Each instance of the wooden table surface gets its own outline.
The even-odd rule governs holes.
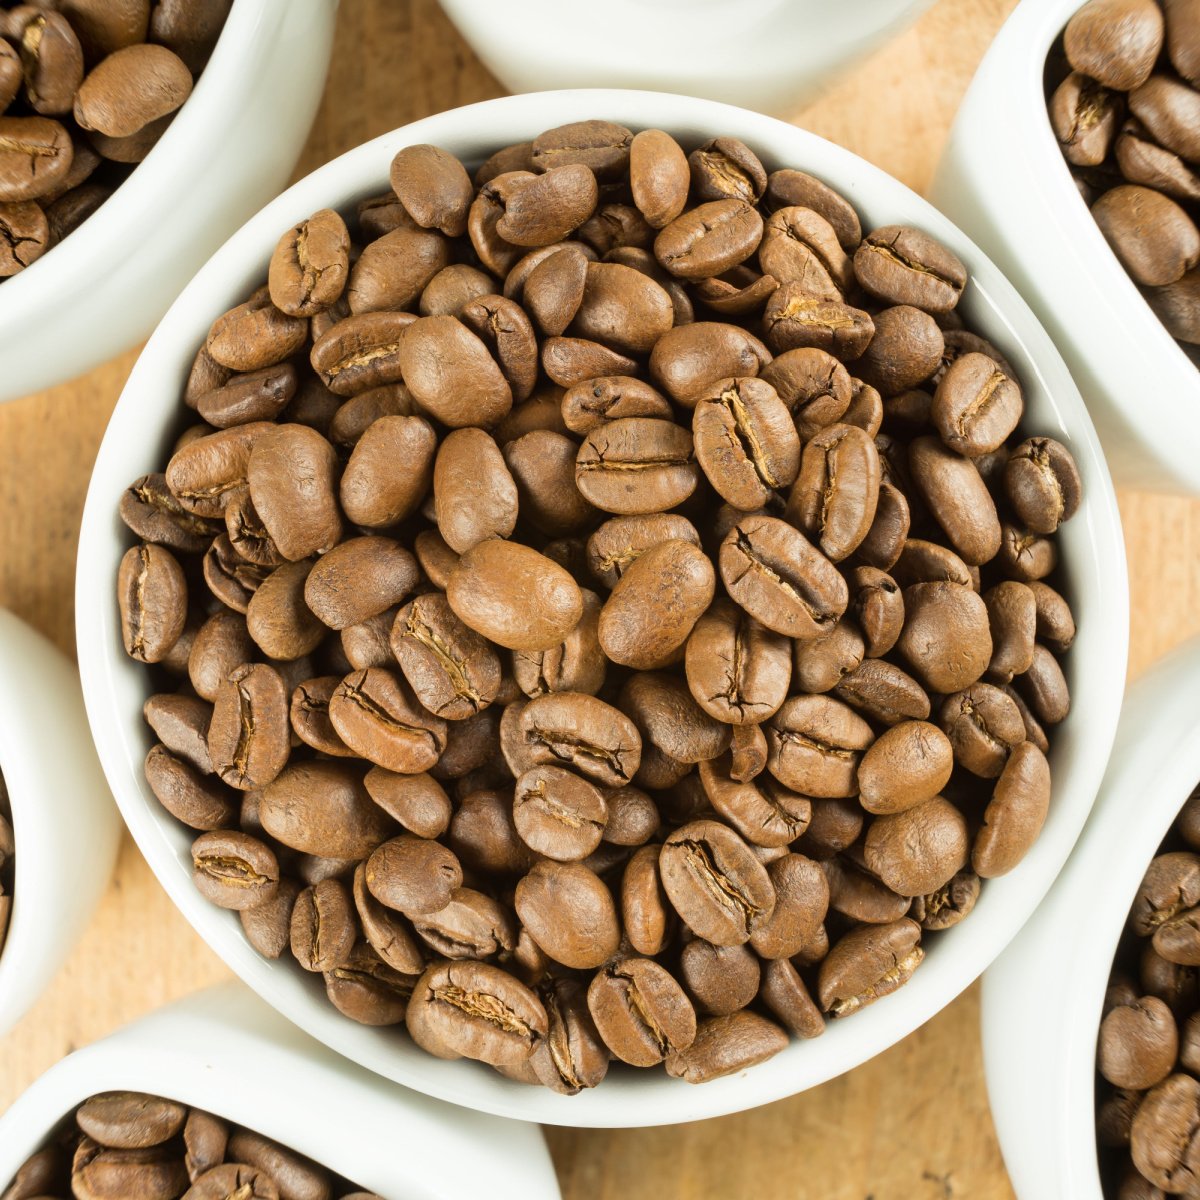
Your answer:
[[[610,1200],[809,1197],[813,1200],[1001,1200],[1012,1196],[987,1108],[978,1035],[979,1000],[976,987],[913,1036],[852,1074],[808,1093],[752,1112],[691,1126],[625,1131],[548,1131],[567,1200]],[[228,976],[228,971],[178,914],[127,837],[115,878],[85,937],[36,1008],[0,1044],[0,1111],[59,1057],[166,1002]],[[128,354],[68,385],[0,407],[0,601],[72,653],[74,644],[73,577],[79,522],[89,474],[105,425],[136,355]],[[796,116],[795,121],[854,150],[919,190],[927,188],[959,99],[985,49],[1016,0],[940,0],[917,25]],[[434,0],[343,0],[333,65],[321,109],[296,175],[383,131],[446,108],[503,93],[447,21]],[[1135,672],[1200,628],[1200,502],[1128,493],[1121,496],[1132,586],[1132,668]]]

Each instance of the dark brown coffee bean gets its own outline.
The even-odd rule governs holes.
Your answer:
[[[739,326],[715,322],[697,322],[676,327],[659,339],[651,353],[649,367],[652,379],[675,401],[685,407],[694,407],[701,391],[724,378],[757,375],[771,360],[771,354],[759,339]]]
[[[183,1163],[172,1156],[169,1150],[159,1147],[136,1150],[111,1149],[103,1147],[85,1135],[79,1140],[71,1162],[71,1193],[86,1200],[99,1200],[118,1195],[135,1195],[146,1200],[169,1200],[187,1190],[187,1174]],[[272,1193],[266,1200],[276,1200],[276,1194]]]
[[[824,429],[805,445],[798,478],[789,498],[787,515],[812,538],[818,540],[821,549],[832,562],[840,562],[851,554],[865,538],[874,520],[881,474],[877,449],[869,435],[854,426],[837,424]]]
[[[67,130],[57,121],[42,117],[16,117],[0,116],[0,203],[11,204],[38,199],[53,191],[66,180],[73,161],[73,146]]]
[[[751,935],[750,944],[758,955],[765,960],[786,959],[798,953],[810,942],[826,916],[829,903],[829,885],[825,874],[817,863],[801,854],[790,853],[768,864],[767,873],[775,890],[776,902],[771,918]]]
[[[838,193],[821,181],[801,171],[789,168],[774,171],[769,175],[765,198],[767,207],[772,211],[782,207],[797,206],[809,208],[823,216],[834,228],[843,247],[852,252],[862,239],[861,225],[853,206]]]
[[[828,692],[862,664],[865,651],[863,637],[852,621],[843,619],[828,633],[817,638],[793,642],[793,676],[796,691],[812,694]]]
[[[634,723],[616,708],[592,696],[576,693],[551,693],[532,700],[521,710],[518,724],[520,743],[530,766],[543,763],[568,765],[603,786],[620,787],[630,782],[638,770],[642,749],[641,737]]]
[[[726,1016],[712,1017],[698,1024],[695,1040],[688,1049],[674,1053],[666,1061],[667,1074],[691,1083],[703,1083],[747,1069],[769,1059],[787,1046],[787,1035],[779,1026],[752,1011],[742,1010]]]
[[[605,522],[588,540],[586,549],[588,569],[605,587],[613,588],[633,562],[643,553],[664,541],[681,539],[699,548],[700,539],[695,527],[683,516],[673,513],[656,513],[613,517]]]
[[[311,972],[328,972],[347,961],[355,943],[357,932],[350,897],[345,885],[334,879],[325,879],[313,887],[305,888],[296,898],[290,921],[290,944],[293,955],[304,969]]]
[[[173,755],[163,745],[155,745],[145,759],[144,772],[149,786],[165,809],[189,827],[201,831],[209,831],[227,827],[233,823],[236,816],[235,795],[213,776],[204,774],[188,762]]]
[[[829,631],[845,611],[849,600],[847,584],[828,559],[809,543],[801,533],[783,521],[770,517],[747,517],[738,522],[722,542],[718,559],[721,576],[732,599],[753,617],[777,633],[808,639]]]
[[[623,126],[605,120],[586,120],[557,127],[540,134],[532,143],[531,159],[534,169],[545,171],[565,164],[580,163],[591,168],[599,179],[606,180],[622,173],[628,165],[633,134]]]
[[[514,650],[548,650],[560,644],[579,621],[583,607],[582,592],[566,570],[525,545],[490,539],[468,549],[450,575],[446,595],[451,609],[462,622],[491,641]],[[530,599],[536,597],[536,606],[531,608]]]
[[[844,675],[832,690],[834,695],[872,719],[889,726],[908,720],[924,721],[930,716],[931,703],[928,695],[918,682],[896,665],[886,660],[865,659],[860,665]]]
[[[1107,191],[1092,207],[1092,214],[1118,259],[1137,284],[1152,287],[1175,283],[1200,260],[1200,232],[1185,210],[1169,198],[1151,189],[1132,185],[1124,185]]]
[[[1001,529],[994,503],[981,476],[972,462],[951,450],[936,438],[926,436],[915,439],[909,446],[909,461],[913,479],[922,497],[957,553],[971,566],[986,563],[996,556],[1001,547]]]
[[[554,337],[546,340],[542,347],[541,363],[544,373],[557,385],[568,388],[590,379],[605,375],[630,374],[637,369],[636,360],[589,339],[570,337]]]
[[[658,339],[672,327],[674,315],[670,297],[658,283],[640,272],[618,263],[587,263],[583,296],[571,327],[575,335],[597,341],[622,353],[643,354],[652,350]]]
[[[517,780],[514,796],[514,824],[521,837],[535,852],[559,861],[578,861],[590,855],[600,843],[609,812],[603,794],[597,786],[562,767],[544,764],[524,772]]]
[[[188,1110],[175,1102],[135,1092],[110,1092],[91,1097],[76,1110],[75,1119],[80,1129],[102,1146],[115,1149],[143,1149],[161,1145],[176,1136],[182,1130]]]
[[[337,463],[336,452],[327,440],[310,428],[287,423],[264,433],[255,440],[247,466],[247,479],[254,506],[281,554],[291,562],[330,550],[341,538],[343,526],[338,508]]]
[[[1023,674],[1032,665],[1037,627],[1037,604],[1034,592],[1025,584],[1013,581],[1004,581],[983,594],[983,599],[987,608],[993,644],[993,654],[988,670],[988,677],[1002,684],[1010,682],[1015,675]]]
[[[869,826],[864,848],[866,864],[885,884],[899,895],[914,896],[927,894],[945,885],[968,861],[970,846],[966,821],[956,808],[939,795],[893,814],[877,817]]]
[[[800,348],[821,349],[847,361],[860,358],[874,335],[874,324],[869,314],[838,299],[811,295],[803,282],[782,283],[767,302],[763,318],[767,344],[778,354]]]
[[[143,716],[170,753],[187,763],[203,775],[212,774],[213,768],[206,741],[209,723],[212,716],[212,707],[201,699],[181,694],[157,694],[149,697],[143,706]]]
[[[326,628],[304,603],[304,589],[312,564],[309,560],[283,564],[267,576],[250,598],[246,612],[246,627],[255,644],[270,658],[291,661],[311,653],[325,636]]]
[[[862,287],[879,299],[892,304],[911,305],[932,313],[946,313],[955,307],[967,282],[967,270],[957,256],[928,235],[914,228],[894,225],[876,229],[865,237],[854,256],[855,275]]]
[[[438,912],[450,902],[452,891],[462,885],[462,869],[453,852],[436,842],[406,834],[383,843],[373,852],[367,864],[365,882],[372,895],[388,907],[412,916]]]
[[[869,345],[855,363],[855,373],[885,396],[901,393],[926,381],[940,366],[944,351],[944,338],[935,320],[922,310],[908,305],[898,305],[874,314],[875,333]]]
[[[393,159],[390,171],[392,188],[408,213],[419,226],[438,229],[448,237],[460,237],[465,233],[467,215],[473,196],[471,181],[459,160],[447,151],[428,144],[403,148]]]
[[[1188,1076],[1175,1073],[1148,1093],[1133,1118],[1130,1145],[1133,1162],[1139,1172],[1153,1184],[1173,1193],[1186,1189],[1200,1167],[1200,1147],[1194,1136],[1196,1115],[1200,1105],[1200,1084]]]
[[[118,578],[118,595],[124,647],[128,655],[146,663],[161,662],[182,633],[187,617],[187,584],[181,567],[169,550],[157,545],[142,543],[129,549],[122,558]]]
[[[271,899],[280,883],[279,867],[275,854],[265,843],[246,834],[234,831],[202,833],[192,844],[193,880],[198,890],[211,902],[223,908],[238,910],[252,908]]]
[[[808,295],[839,301],[853,283],[853,273],[849,257],[845,253],[832,226],[823,216],[809,208],[788,206],[776,210],[766,222],[759,251],[759,262],[764,273],[773,277],[780,283],[797,283]]]
[[[986,605],[977,593],[959,583],[917,583],[904,591],[905,623],[897,647],[922,681],[934,692],[949,693],[960,691],[981,678],[992,657],[992,643]]]
[[[727,826],[703,819],[683,826],[669,836],[660,854],[660,869],[663,886],[676,911],[694,933],[717,945],[740,945],[748,941],[753,933],[769,920],[775,905],[775,895],[770,879],[745,842]]]
[[[694,938],[683,946],[680,956],[680,973],[684,984],[701,1012],[711,1016],[725,1016],[749,1006],[758,992],[761,974],[759,960],[747,945],[717,946],[701,938]]]
[[[1044,824],[1050,797],[1050,770],[1044,754],[1030,741],[1024,741],[1014,748],[998,780],[992,799],[984,813],[984,826],[976,837],[971,859],[974,870],[983,878],[993,878],[1014,868],[1027,853]]]
[[[360,859],[367,857],[394,829],[385,812],[374,804],[363,783],[361,769],[346,763],[321,760],[291,764],[264,790],[260,798],[259,813],[265,831],[283,845],[300,852],[333,858]]]
[[[920,927],[908,918],[884,925],[863,927],[853,930],[836,943],[821,966],[818,990],[822,1010],[835,1017],[846,1016],[891,993],[908,981],[925,956],[920,941]]]
[[[351,396],[376,387],[399,383],[404,379],[401,352],[403,333],[417,319],[413,314],[396,312],[357,313],[338,321],[314,341],[310,356],[311,365],[327,388],[336,395]]]
[[[1077,467],[1071,454],[1061,443],[1049,438],[1030,438],[1016,447],[1009,456],[1004,475],[1005,492],[1018,519],[1034,533],[1051,534],[1077,511],[1081,500],[1082,486]]]
[[[673,932],[672,915],[662,884],[659,869],[660,846],[648,845],[637,850],[629,860],[623,873],[620,895],[622,929],[629,942],[638,953],[650,956],[659,955],[664,948],[669,934]],[[615,813],[610,799],[610,825]]]
[[[998,449],[1017,426],[1023,413],[1023,399],[1019,385],[993,361],[983,354],[967,353],[956,359],[943,376],[937,387],[931,411],[932,422],[947,445],[965,455],[974,458]]]
[[[1068,162],[1078,166],[1097,166],[1106,159],[1116,138],[1124,107],[1121,96],[1080,72],[1072,72],[1055,90],[1048,105],[1052,127],[1061,149]]]
[[[516,684],[530,698],[553,692],[581,692],[594,695],[602,688],[606,674],[606,660],[599,643],[598,628],[602,602],[594,592],[582,588],[583,602],[583,616],[561,645],[547,651],[516,651],[513,656],[513,673]]]
[[[497,1065],[518,1066],[527,1060],[548,1033],[546,1011],[535,995],[511,974],[482,962],[442,962],[432,964],[415,986],[406,1016],[409,1032],[417,1043],[444,1057],[464,1056]]]
[[[231,672],[217,693],[208,734],[208,746],[215,771],[225,783],[242,791],[258,790],[270,783],[285,766],[290,752],[289,696],[279,672],[264,664],[245,664]]]
[[[433,231],[400,227],[371,242],[364,248],[351,269],[344,292],[351,314],[411,309],[427,285],[449,262],[449,245],[441,235]]]

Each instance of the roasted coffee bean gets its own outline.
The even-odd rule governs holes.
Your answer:
[[[642,750],[642,742],[636,726],[620,711],[595,697],[576,693],[553,693],[531,700],[519,716],[519,734],[522,746],[532,765],[543,763],[560,763],[570,766],[604,786],[619,787],[629,783],[637,772]]]
[[[1061,443],[1049,438],[1033,438],[1021,443],[1009,456],[1004,475],[1005,492],[1015,513],[1028,529],[1038,534],[1052,534],[1079,509],[1082,489],[1078,470],[1071,454]]]
[[[1169,1075],[1175,1063],[1179,1044],[1176,1022],[1169,1008],[1158,997],[1146,996],[1129,1005],[1119,1005],[1106,1015],[1100,1027],[1097,1061],[1098,1070],[1114,1087],[1144,1090],[1154,1087]]]
[[[606,423],[588,434],[578,452],[576,463],[576,483],[581,493],[595,506],[607,512],[622,514],[642,514],[665,512],[686,500],[696,488],[699,472],[693,456],[693,440],[688,431],[666,420],[632,417]]]
[[[192,844],[193,881],[206,899],[223,908],[238,910],[252,908],[271,899],[280,883],[279,866],[275,855],[265,843],[246,834],[233,831],[205,832]]]
[[[850,596],[844,579],[829,560],[811,545],[799,531],[777,518],[749,515],[738,522],[721,543],[718,560],[721,576],[731,598],[750,615],[775,632],[791,637],[812,638],[829,631],[846,610]]]
[[[978,593],[958,583],[929,582],[912,585],[904,590],[905,620],[897,648],[925,684],[935,692],[950,693],[962,690],[981,678],[991,659],[993,648],[986,606]]]
[[[804,833],[811,819],[812,801],[778,784],[774,779],[764,776],[751,781],[739,781],[732,775],[733,765],[730,755],[722,756],[700,764],[700,779],[712,808],[752,846],[771,847],[787,846]],[[766,741],[768,762],[770,741]]]
[[[690,183],[689,163],[678,143],[666,132],[651,129],[636,133],[630,144],[630,183],[634,203],[650,226],[658,230],[671,223],[681,212],[687,201]]]
[[[748,941],[753,933],[768,922],[775,907],[775,892],[768,875],[746,844],[735,832],[718,822],[702,820],[682,826],[667,839],[660,854],[660,869],[663,886],[675,910],[694,933],[717,945],[740,945]]]
[[[926,381],[940,366],[944,352],[944,337],[936,321],[927,313],[910,305],[896,305],[874,314],[875,333],[870,343],[855,364],[855,374],[885,396],[901,393]]]
[[[1000,448],[1020,421],[1024,407],[1019,385],[995,362],[984,354],[968,353],[955,359],[937,385],[930,416],[945,444],[972,459]]]
[[[896,990],[909,980],[925,955],[920,942],[920,926],[906,918],[884,925],[862,927],[847,934],[832,947],[820,970],[818,990],[822,1010],[835,1017],[846,1016]]]
[[[793,641],[793,670],[794,690],[811,694],[829,692],[862,664],[865,652],[865,643],[862,635],[852,621],[843,619],[828,633],[814,639]]]
[[[787,959],[798,953],[812,940],[826,915],[829,903],[829,885],[825,874],[817,863],[800,854],[789,853],[767,865],[767,874],[775,890],[776,902],[770,919],[752,934],[750,944],[758,955],[765,960]]]
[[[976,683],[960,692],[946,697],[939,712],[939,722],[949,739],[956,762],[975,775],[988,779],[997,778],[1003,770],[1013,749],[1026,739],[1025,723],[1015,701],[1005,692],[987,683]]]
[[[644,958],[622,958],[597,972],[588,990],[588,1007],[601,1038],[615,1057],[633,1066],[648,1067],[691,1045],[696,1033],[696,1015],[691,1003],[671,974],[655,961]]]
[[[161,662],[182,633],[187,615],[187,583],[181,567],[170,551],[158,545],[143,543],[127,550],[121,561],[118,581],[122,635],[126,653],[143,662],[152,663]]]
[[[725,1016],[746,1008],[758,993],[761,974],[759,960],[747,945],[718,946],[698,937],[685,944],[680,955],[680,973],[684,984],[700,1011],[708,1016]]]
[[[213,768],[225,783],[242,791],[258,790],[270,783],[286,765],[290,751],[289,696],[281,675],[269,665],[247,663],[231,671],[217,693],[208,734],[208,746]]]
[[[620,924],[612,894],[602,880],[580,862],[542,862],[536,864],[517,884],[514,905],[521,923],[540,948],[554,961],[574,969],[590,969],[600,966],[617,952],[620,939]]]
[[[856,278],[863,288],[882,301],[897,305],[912,305],[931,313],[948,313],[958,302],[967,281],[967,269],[955,255],[928,235],[914,228],[894,225],[876,229],[865,237],[854,255],[854,267]]]
[[[878,737],[862,756],[857,773],[860,802],[868,812],[879,814],[899,813],[935,798],[950,781],[954,760],[951,740],[938,727],[922,721],[905,721],[893,726]]]
[[[808,294],[838,300],[854,283],[850,260],[843,249],[831,224],[815,210],[800,206],[788,206],[776,210],[766,221],[759,251],[759,262],[763,272],[781,283],[799,283]]]
[[[1016,682],[1017,688],[1037,719],[1043,724],[1056,724],[1065,719],[1070,710],[1070,697],[1067,683],[1059,662],[1044,646],[1035,644],[1032,665]]]
[[[821,349],[847,361],[860,358],[874,336],[875,328],[871,315],[834,297],[809,294],[804,282],[792,281],[781,285],[771,296],[765,307],[763,318],[767,344],[778,354],[803,347]]]
[[[602,791],[594,784],[562,767],[544,764],[527,770],[517,779],[514,795],[514,824],[520,836],[535,852],[560,861],[581,860],[593,852],[600,843],[608,817],[608,808]]]
[[[857,791],[856,775],[861,755],[875,738],[871,728],[846,705],[826,696],[792,696],[766,725],[770,753],[767,769],[786,787],[806,796],[832,798],[854,796]]]
[[[188,1111],[178,1103],[139,1093],[127,1092],[110,1092],[89,1098],[76,1110],[75,1119],[81,1130],[102,1146],[114,1149],[143,1149],[161,1145],[177,1135],[182,1130]]]
[[[548,650],[561,643],[582,617],[583,601],[579,587],[564,569],[525,545],[493,538],[473,546],[463,554],[447,582],[446,597],[454,614],[467,626],[491,641],[514,650]]]
[[[1132,185],[1123,185],[1106,192],[1092,207],[1092,215],[1118,258],[1137,284],[1152,287],[1175,283],[1200,260],[1200,232],[1183,208],[1167,197],[1151,189]]]
[[[365,312],[346,317],[338,321],[314,341],[310,355],[312,368],[330,391],[340,396],[352,396],[372,388],[400,382],[407,377],[402,364],[402,342],[404,333],[416,321],[411,313]]]
[[[787,515],[814,540],[829,559],[836,563],[848,557],[867,536],[875,517],[881,475],[878,452],[872,439],[862,430],[850,425],[834,424],[821,431],[805,445],[798,479],[789,497]]]
[[[329,701],[329,717],[334,728],[347,746],[369,761],[387,769],[408,774],[424,771],[436,763],[446,745],[446,726],[444,721],[424,709],[407,685],[385,668],[371,668],[346,675]]]
[[[599,614],[598,641],[609,660],[640,670],[654,670],[678,660],[697,620],[708,609],[715,591],[715,574],[708,556],[687,541],[665,541],[641,554],[624,572]]]
[[[969,855],[969,837],[966,821],[956,808],[945,799],[936,796],[894,814],[878,817],[869,826],[864,848],[866,864],[887,886],[900,895],[925,895],[942,887],[966,865]]]
[[[997,585],[982,595],[987,609],[993,645],[993,652],[988,671],[989,677],[1002,684],[1010,682],[1014,676],[1025,673],[1032,664],[1037,626],[1037,603],[1032,587],[1014,581],[1007,581]]]
[[[286,563],[272,571],[261,583],[250,598],[246,610],[245,626],[254,642],[268,657],[288,661],[299,659],[314,650],[325,635],[327,629],[308,607],[304,600],[304,589],[313,563],[305,561]]]
[[[886,660],[865,659],[862,663],[844,675],[833,689],[833,694],[869,717],[887,726],[891,726],[905,720],[925,721],[930,716],[931,706],[929,696],[916,680],[894,664]]]
[[[713,488],[734,507],[748,511],[764,505],[778,489],[789,486],[795,479],[800,465],[800,441],[787,409],[769,384],[754,377],[722,379],[695,404],[692,427],[696,458]]]
[[[971,858],[973,869],[983,878],[991,878],[1010,871],[1023,858],[1044,824],[1050,797],[1050,769],[1045,757],[1033,742],[1027,740],[1014,747],[998,780],[992,798],[984,813],[984,825],[976,837]]]
[[[147,754],[144,765],[144,773],[148,784],[161,805],[173,816],[192,829],[210,831],[228,827],[236,818],[236,795],[212,775],[206,775],[188,762],[175,756],[162,745],[155,745]]]
[[[989,562],[1001,549],[1001,529],[994,503],[981,476],[972,462],[956,453],[938,439],[926,436],[915,439],[910,445],[909,462],[913,480],[933,516],[949,539],[954,550],[971,566]]]
[[[694,1084],[706,1082],[747,1069],[771,1058],[787,1045],[787,1035],[778,1025],[747,1009],[725,1016],[713,1017],[699,1023],[691,1046],[668,1057],[666,1067],[668,1074]]]
[[[652,379],[673,400],[685,408],[694,407],[700,392],[722,379],[757,375],[771,360],[771,354],[758,338],[740,326],[715,322],[696,322],[678,326],[661,337],[650,355],[649,368]]]
[[[1049,103],[1051,123],[1064,156],[1071,163],[1078,166],[1096,166],[1103,162],[1113,145],[1121,119],[1123,106],[1120,95],[1079,72],[1072,72],[1056,89]]]
[[[1090,0],[1068,22],[1064,35],[1064,49],[1072,66],[1109,87],[1124,91],[1137,87],[1148,78],[1163,43],[1164,30],[1162,13],[1158,6],[1143,0]]]
[[[517,1066],[528,1059],[547,1033],[546,1011],[536,996],[515,977],[484,962],[441,962],[432,964],[415,985],[406,1015],[407,1028],[418,1045],[425,1046],[444,1057],[460,1055],[497,1065]]]
[[[654,242],[654,253],[660,264],[672,274],[688,279],[699,279],[718,275],[742,263],[756,250],[763,235],[763,219],[756,209],[744,200],[729,198],[705,202],[676,218],[660,231]]]

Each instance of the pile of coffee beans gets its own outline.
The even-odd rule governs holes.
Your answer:
[[[14,883],[15,857],[15,845],[12,824],[11,808],[7,790],[2,776],[0,778],[0,950],[2,950],[7,932],[11,911]]]
[[[281,1144],[201,1110],[158,1097],[132,1092],[110,1092],[91,1097],[20,1169],[15,1178],[0,1195],[0,1200],[31,1200],[70,1195],[83,1200],[122,1198],[145,1200],[373,1200],[377,1198]]]
[[[1116,1200],[1161,1200],[1165,1195],[1200,1195],[1200,1144],[1195,1136],[1200,1117],[1200,790],[1195,789],[1149,867],[1136,896],[1118,952],[1106,996],[1098,1046],[1097,1133],[1105,1164],[1105,1193]]]
[[[1193,0],[1090,0],[1069,21],[1060,53],[1048,65],[1049,112],[1053,129],[1083,196],[1115,254],[1172,336],[1187,346],[1200,344],[1200,172],[1200,5]]]
[[[119,509],[139,541],[124,554],[117,583],[125,650],[157,671],[145,714],[157,740],[145,762],[148,784],[167,811],[194,830],[194,882],[209,900],[240,913],[247,939],[266,956],[290,953],[345,1015],[370,1025],[400,1025],[431,1054],[478,1059],[517,1079],[572,1093],[601,1081],[611,1057],[699,1082],[749,1066],[901,987],[922,962],[925,938],[968,915],[984,878],[1011,871],[1038,836],[1050,802],[1047,729],[1067,716],[1070,696],[1058,659],[1076,632],[1068,602],[1052,585],[1059,527],[1080,505],[1080,475],[1061,443],[1021,433],[1022,387],[999,350],[964,326],[955,309],[969,278],[964,263],[919,229],[890,225],[866,233],[846,199],[799,169],[768,170],[737,138],[718,137],[686,152],[669,134],[594,119],[498,151],[472,178],[449,152],[425,144],[396,154],[389,191],[345,217],[326,208],[281,235],[264,288],[216,320],[196,357],[183,400],[202,418],[181,434],[163,472],[133,482]]]
[[[192,91],[193,81],[207,63],[233,0],[33,0],[29,3],[0,0],[0,279],[15,275],[68,235],[104,203],[137,163],[143,161]]]

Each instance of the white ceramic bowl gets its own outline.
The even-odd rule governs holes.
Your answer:
[[[0,1119],[0,1188],[4,1187],[57,1123],[91,1095],[127,1089],[159,1096],[205,1110],[284,1144],[387,1200],[455,1200],[486,1195],[501,1200],[557,1200],[560,1192],[544,1139],[536,1127],[460,1110],[390,1085],[377,1076],[352,1066],[288,1024],[239,984],[227,984],[199,993],[144,1018],[101,1041],[68,1056],[38,1079]]]
[[[9,793],[16,845],[14,896],[8,935],[0,952],[0,1036],[23,1015],[54,976],[86,925],[111,875],[120,835],[120,821],[91,742],[76,668],[57,647],[6,610],[0,609],[0,769]]]
[[[982,1022],[988,1089],[1005,1160],[1020,1200],[1101,1200],[1095,1127],[1095,1053],[1103,1000],[1118,942],[1144,872],[1189,794],[1200,781],[1200,638],[1192,639],[1138,679],[1129,689],[1110,763],[1095,808],[1060,878],[1032,920],[984,978]]]
[[[1076,188],[1049,123],[1043,77],[1047,53],[1083,0],[1023,0],[994,40],[960,108],[931,192],[934,202],[979,243],[1021,291],[1055,341],[1082,392],[1101,437],[1116,482],[1151,490],[1200,493],[1200,372],[1159,321],[1109,247]]]
[[[495,100],[431,117],[364,144],[300,182],[256,216],[203,269],[169,312],[135,367],[102,445],[85,510],[78,571],[78,634],[86,699],[101,758],[130,828],[155,872],[187,917],[243,980],[308,1031],[347,1056],[400,1082],[469,1107],[565,1125],[624,1126],[686,1121],[744,1109],[811,1087],[866,1060],[923,1023],[974,980],[1023,924],[1056,876],[1090,809],[1109,751],[1124,682],[1127,639],[1127,578],[1116,502],[1092,425],[1061,361],[1033,316],[994,266],[943,216],[901,184],[838,146],[770,118],[711,102],[662,94],[597,90],[538,94]],[[390,160],[401,146],[432,141],[471,161],[550,126],[597,115],[639,127],[658,125],[693,143],[719,132],[740,136],[772,165],[802,166],[839,188],[859,207],[867,226],[910,221],[944,241],[969,264],[974,278],[960,305],[965,316],[1013,362],[1026,386],[1028,428],[1069,443],[1086,482],[1084,507],[1061,533],[1066,586],[1079,619],[1080,635],[1065,664],[1076,706],[1054,740],[1055,799],[1039,843],[1017,871],[988,885],[971,919],[940,938],[910,984],[812,1042],[798,1043],[754,1070],[695,1088],[655,1073],[614,1070],[600,1088],[571,1098],[509,1082],[475,1063],[433,1060],[398,1035],[365,1029],[339,1016],[327,1002],[319,983],[287,963],[267,962],[248,945],[235,915],[211,907],[192,887],[189,832],[165,814],[142,779],[142,762],[151,738],[140,717],[149,674],[123,654],[114,594],[119,559],[131,539],[117,519],[116,502],[131,479],[161,467],[182,414],[178,397],[196,349],[216,315],[244,297],[262,278],[279,233],[323,205],[346,206],[385,187]]]
[[[854,65],[915,19],[933,0],[858,0],[848,5],[819,0],[606,0],[601,19],[592,5],[554,0],[507,0],[501,5],[474,0],[441,0],[442,6],[488,68],[513,92],[576,87],[642,88],[700,96],[788,117],[839,71]]]
[[[60,383],[118,354],[146,337],[191,275],[243,220],[279,191],[291,173],[316,112],[329,59],[337,0],[235,0],[214,52],[190,96],[153,150],[100,209],[57,247],[0,286],[0,402]]]

